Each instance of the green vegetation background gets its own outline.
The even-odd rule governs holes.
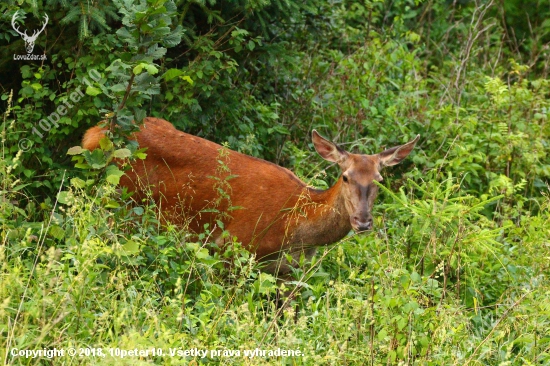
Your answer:
[[[0,3],[1,173],[0,222],[0,364],[185,364],[392,365],[550,365],[550,204],[549,195],[550,161],[550,79],[550,7],[547,1],[319,0],[194,0],[95,0],[8,0]],[[314,186],[327,188],[339,173],[314,154],[309,138],[312,127],[356,152],[373,153],[421,135],[418,147],[402,165],[385,171],[384,187],[375,209],[375,231],[346,238],[338,245],[321,249],[317,257],[296,271],[295,280],[303,284],[298,296],[277,308],[275,278],[260,272],[254,258],[235,244],[224,253],[212,252],[207,227],[198,240],[176,226],[162,227],[153,203],[133,207],[127,193],[115,189],[122,172],[110,163],[114,157],[143,157],[143,152],[123,139],[144,116],[158,116],[173,122],[179,129],[225,144],[235,150],[285,165]],[[229,350],[260,349],[300,349],[303,357],[163,357],[121,358],[84,356],[79,358],[29,359],[11,356],[11,349],[66,349],[70,347],[100,349],[192,348]],[[76,148],[84,131],[107,117],[120,131],[93,154]],[[40,29],[46,12],[50,20],[32,52],[48,56],[46,61],[15,61],[13,54],[26,54],[23,41],[10,25],[17,10],[20,31]],[[72,106],[71,95],[79,91],[84,95]]]

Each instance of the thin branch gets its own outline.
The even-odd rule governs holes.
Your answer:
[[[498,320],[494,325],[490,332],[489,333],[481,342],[475,349],[472,354],[465,363],[465,365],[468,365],[471,361],[480,348],[489,338],[497,328],[502,321],[507,318],[511,311],[520,304],[523,300],[528,294],[532,293],[532,291],[524,293],[512,306],[510,306]]]

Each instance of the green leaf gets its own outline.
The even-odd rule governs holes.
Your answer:
[[[79,188],[83,188],[86,186],[86,182],[83,180],[79,178],[75,177],[70,180],[72,186]]]
[[[120,207],[120,203],[117,201],[113,200],[109,200],[105,205],[106,208],[118,208]]]
[[[155,65],[151,64],[145,64],[144,68],[145,68],[150,75],[154,75],[158,73],[158,69]]]
[[[200,248],[195,254],[198,259],[204,259],[209,257],[210,256],[208,250],[205,248]]]
[[[113,148],[113,144],[107,136],[103,136],[99,141],[100,146],[102,150],[107,151],[111,150]]]
[[[187,244],[186,242],[186,247],[188,250],[197,251],[199,250],[200,245],[197,243],[192,243],[188,242]]]
[[[32,74],[30,70],[30,66],[29,65],[25,65],[20,68],[21,74],[24,79],[30,78],[31,74]]]
[[[179,77],[183,80],[187,81],[190,85],[193,85],[194,84],[193,80],[188,76],[187,75]]]
[[[113,154],[115,158],[126,158],[131,156],[131,152],[129,149],[123,148],[121,149],[119,149],[115,150],[114,154]]]
[[[50,235],[56,239],[60,240],[64,238],[65,236],[65,232],[60,226],[56,225],[52,225],[49,229],[49,235]]]
[[[285,127],[280,125],[276,125],[273,127],[268,129],[268,133],[271,134],[275,132],[282,134],[289,135],[290,133],[290,131]]]
[[[86,90],[86,94],[90,95],[91,96],[96,96],[102,93],[101,90],[95,87],[91,86],[87,86]]]
[[[94,169],[98,169],[103,168],[107,164],[105,156],[103,151],[99,149],[97,149],[90,153],[89,151],[85,150],[83,151],[83,155],[85,158],[88,164]]]
[[[114,185],[118,185],[121,177],[125,173],[119,169],[116,165],[109,165],[106,170],[106,175],[107,173],[106,179],[108,182]]]
[[[12,188],[11,191],[16,192],[27,186],[31,184],[32,183],[27,183],[23,184],[20,184]]]
[[[66,191],[62,191],[57,194],[57,201],[60,203],[64,204],[68,204],[69,202],[69,200],[72,196],[73,195]]]
[[[83,169],[90,169],[90,165],[85,163],[76,163],[75,166],[76,168]]]
[[[127,84],[121,83],[117,83],[119,84],[115,84],[110,87],[110,91],[113,92],[123,92],[126,90],[127,86]]]
[[[134,67],[133,72],[135,75],[139,75],[142,71],[144,67],[144,64],[138,64],[138,65]]]
[[[154,44],[147,50],[146,54],[150,59],[154,60],[162,58],[166,53],[167,49],[163,47],[159,47],[158,44]]]
[[[122,248],[126,255],[127,254],[136,254],[140,251],[138,243],[137,243],[133,240],[128,240],[122,247]]]
[[[144,160],[147,156],[147,154],[146,153],[141,151],[136,151],[138,152],[134,153],[134,156],[142,160]]]
[[[137,123],[141,123],[147,116],[147,111],[143,109],[136,108],[134,111],[135,122]]]
[[[174,47],[180,43],[181,43],[182,34],[184,33],[181,25],[178,25],[171,33],[162,38],[162,44],[168,48]]]
[[[69,148],[69,150],[67,152],[68,155],[76,155],[81,154],[84,149],[80,146],[76,146]]]

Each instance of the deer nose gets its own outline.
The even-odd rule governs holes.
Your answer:
[[[359,217],[354,217],[354,223],[355,231],[359,232],[362,231],[366,231],[372,229],[373,224],[373,220],[372,216],[368,216],[364,222],[362,219],[361,221]]]

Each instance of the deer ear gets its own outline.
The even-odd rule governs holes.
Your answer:
[[[321,136],[316,130],[312,130],[312,140],[315,148],[321,157],[328,161],[337,163],[341,165],[346,161],[348,157],[348,153],[337,145]]]
[[[414,139],[407,143],[403,145],[397,146],[386,150],[378,154],[379,155],[381,164],[385,166],[392,166],[398,164],[408,156],[415,146],[421,135],[417,135]]]

